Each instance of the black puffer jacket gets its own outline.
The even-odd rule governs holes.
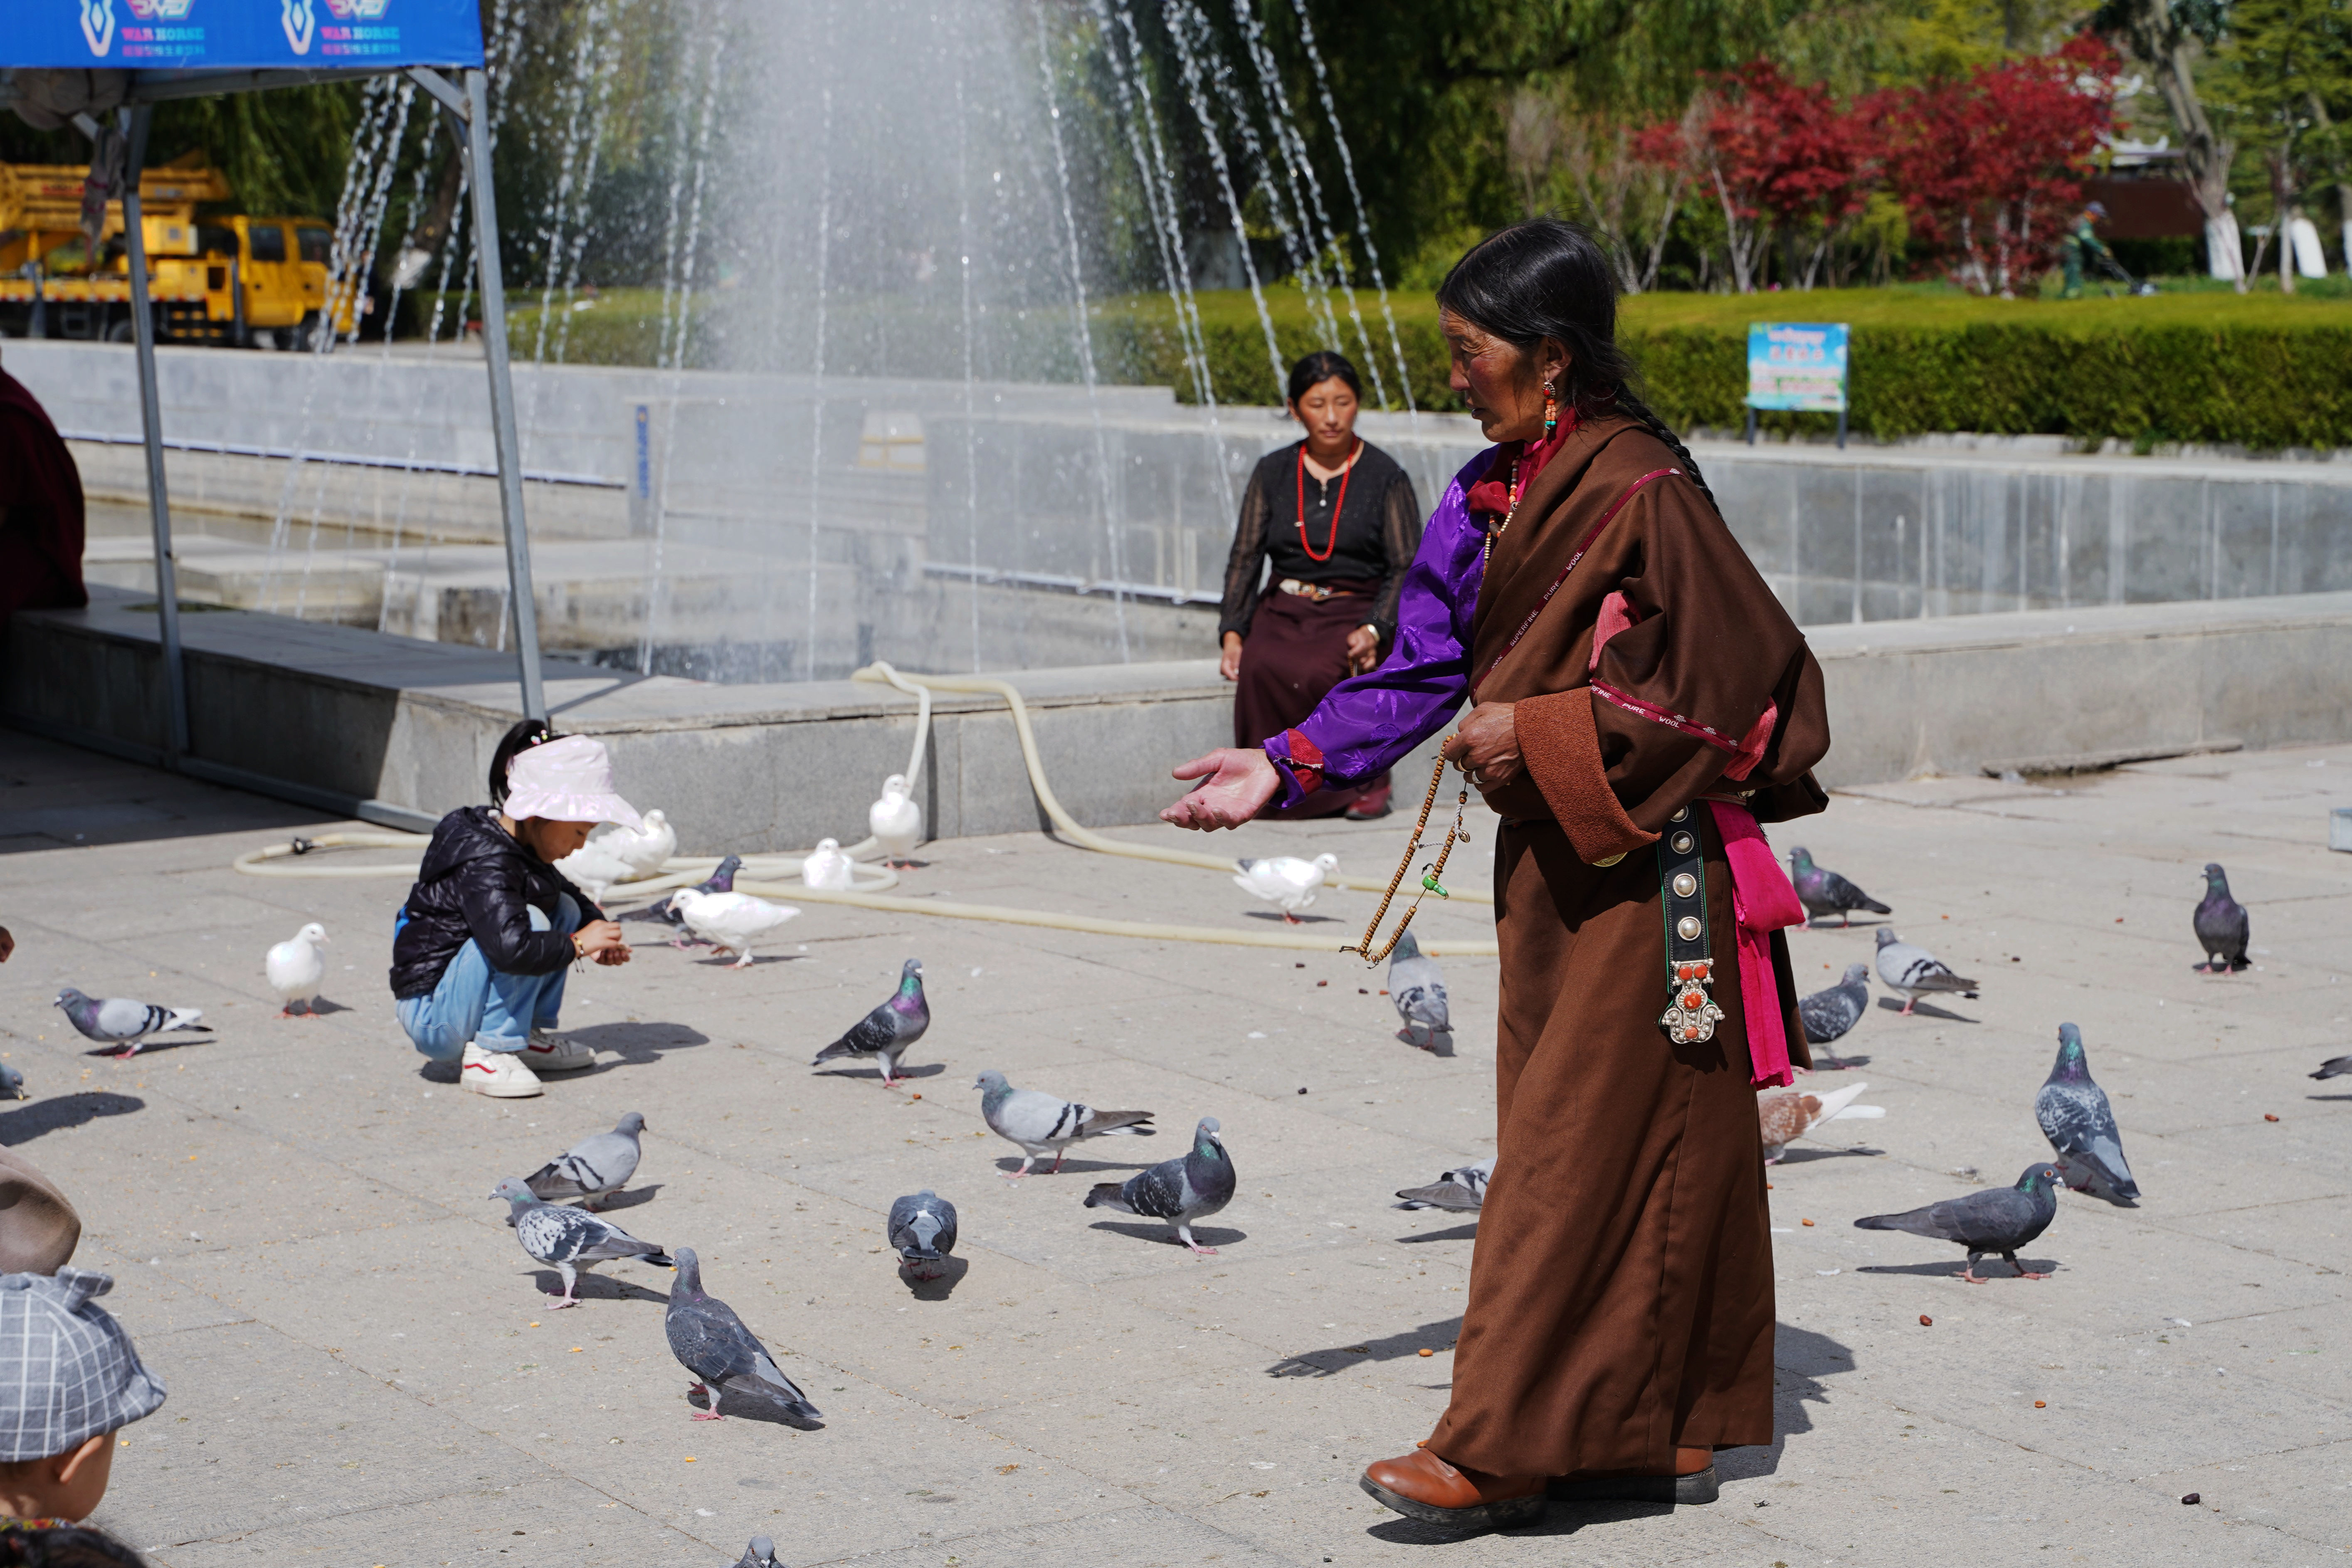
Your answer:
[[[469,806],[452,812],[439,822],[404,906],[405,920],[395,938],[390,980],[395,1000],[427,994],[436,988],[448,964],[469,938],[477,942],[493,970],[534,976],[556,972],[576,956],[570,937],[557,931],[532,931],[526,909],[535,906],[553,921],[559,895],[570,894],[581,911],[583,923],[605,918],[601,909],[558,871],[531,854],[499,825],[497,812],[488,806]]]

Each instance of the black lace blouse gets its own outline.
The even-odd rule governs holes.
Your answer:
[[[1271,452],[1255,467],[1243,499],[1224,582],[1219,631],[1248,634],[1269,559],[1272,581],[1378,583],[1365,622],[1378,626],[1384,643],[1392,637],[1402,575],[1420,546],[1424,520],[1411,479],[1389,455],[1366,441],[1348,479],[1343,508],[1335,526],[1331,510],[1341,499],[1341,479],[1322,479],[1304,469],[1302,518],[1302,440]]]

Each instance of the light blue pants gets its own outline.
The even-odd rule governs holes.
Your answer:
[[[531,1028],[552,1029],[557,1024],[569,971],[568,965],[543,975],[509,974],[492,969],[476,942],[469,939],[451,960],[434,993],[396,1002],[397,1019],[420,1052],[437,1061],[459,1061],[468,1042],[478,1042],[486,1052],[520,1052],[527,1047]],[[527,909],[531,930],[572,932],[581,925],[580,911],[569,895],[559,895],[557,917],[552,923],[535,905]]]

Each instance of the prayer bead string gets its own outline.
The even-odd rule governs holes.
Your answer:
[[[1454,843],[1467,841],[1468,836],[1463,825],[1469,790],[1467,769],[1457,799],[1455,817],[1433,862],[1424,869],[1420,889],[1385,944],[1375,953],[1370,949],[1399,889],[1412,865],[1413,858],[1423,847],[1426,826],[1434,806],[1447,763],[1442,755],[1435,766],[1407,847],[1360,942],[1340,950],[1364,957],[1369,967],[1387,960],[1411,924],[1423,898],[1432,891],[1443,899],[1452,897],[1439,880]]]

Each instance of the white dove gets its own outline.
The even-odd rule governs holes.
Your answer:
[[[580,848],[554,863],[554,868],[588,894],[591,900],[601,905],[608,889],[615,884],[631,879],[635,873],[629,860],[624,858],[611,833],[599,833],[591,837]]]
[[[885,852],[886,863],[894,866],[907,861],[923,837],[922,808],[911,799],[906,775],[894,773],[885,780],[881,797],[869,807],[869,830]]]
[[[281,1016],[293,1016],[295,1003],[301,1003],[304,1016],[312,1016],[325,971],[325,960],[319,948],[329,941],[323,927],[316,921],[307,923],[289,940],[270,946],[265,957],[265,972],[268,983],[283,1000]]]
[[[633,880],[657,875],[667,861],[676,853],[678,836],[662,810],[655,809],[643,812],[641,827],[634,829],[616,825],[598,836],[606,849],[629,868],[629,876],[624,879]]]
[[[1233,878],[1237,886],[1280,907],[1286,921],[1297,924],[1297,912],[1314,904],[1318,888],[1338,869],[1337,857],[1327,852],[1311,861],[1293,857],[1238,860],[1239,874]]]
[[[837,840],[828,837],[821,840],[803,862],[802,879],[806,887],[822,890],[846,890],[852,889],[854,863],[848,856],[841,851]]]
[[[691,931],[719,949],[735,952],[739,961],[731,967],[739,969],[751,964],[752,942],[800,915],[799,908],[775,903],[740,892],[708,893],[693,889],[680,889],[672,894],[672,907]]]

